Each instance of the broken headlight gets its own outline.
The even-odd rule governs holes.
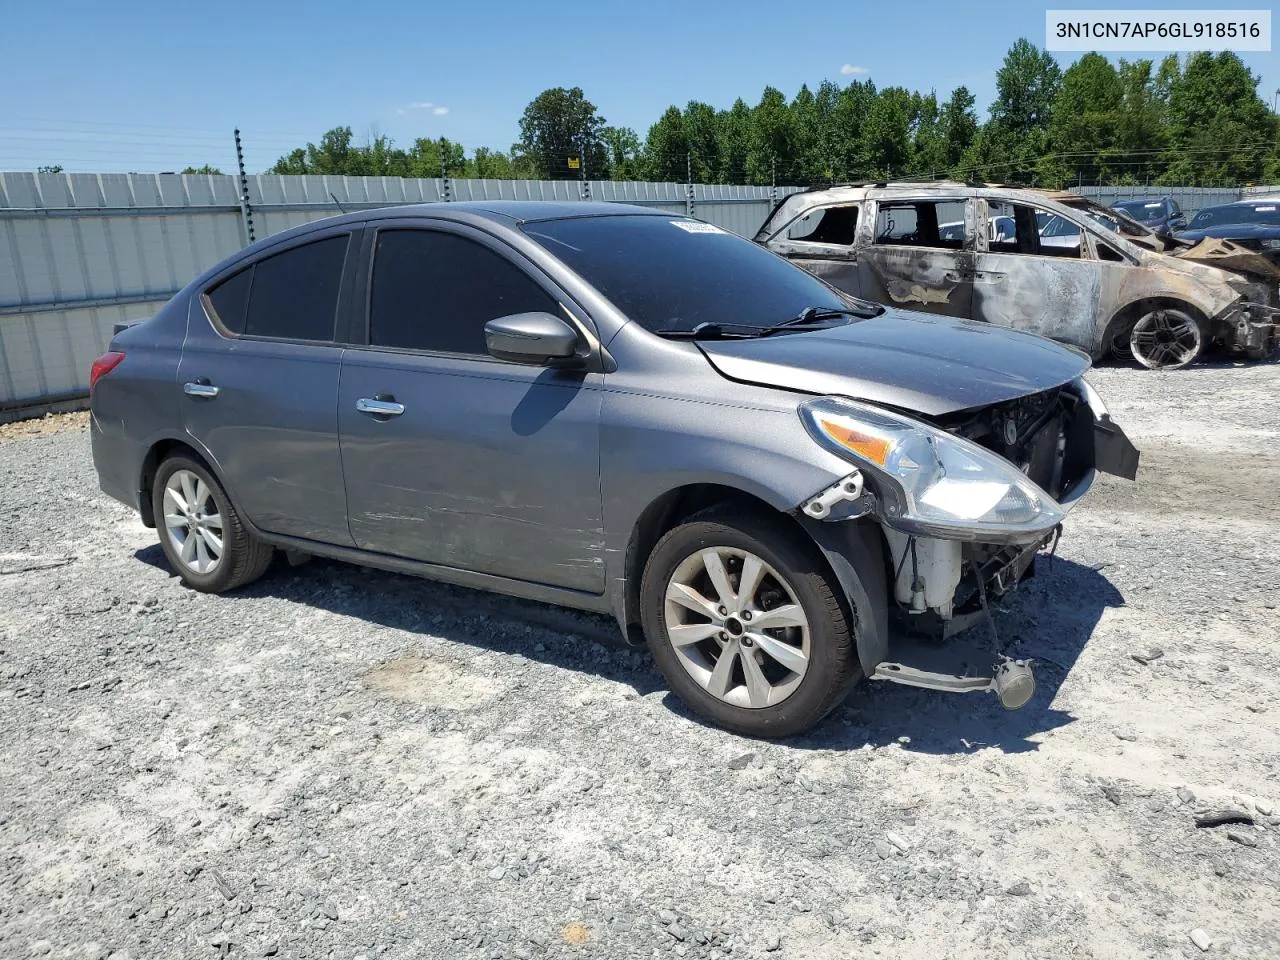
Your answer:
[[[1007,460],[970,441],[912,419],[855,401],[829,397],[808,401],[800,406],[801,419],[812,438],[825,448],[864,469],[875,490],[885,522],[904,531],[945,538],[995,541],[1030,538],[1048,532],[1062,520],[1064,514],[1055,501]]]

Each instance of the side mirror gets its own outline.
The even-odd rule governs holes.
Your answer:
[[[484,325],[486,345],[490,355],[497,359],[522,364],[541,366],[553,365],[555,361],[576,359],[579,340],[578,332],[562,318],[543,312],[534,312],[510,315],[489,321]]]

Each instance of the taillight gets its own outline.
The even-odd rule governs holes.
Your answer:
[[[125,353],[113,351],[104,354],[93,362],[90,372],[89,389],[91,393],[99,379],[109,373],[125,359]]]

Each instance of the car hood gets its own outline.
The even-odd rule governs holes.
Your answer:
[[[835,395],[886,405],[932,417],[1001,402],[1053,388],[1073,380],[1088,369],[1091,361],[1082,353],[1042,338],[977,322],[912,312],[888,311],[876,317],[813,331],[746,340],[697,341],[713,367],[728,379],[814,394]]]

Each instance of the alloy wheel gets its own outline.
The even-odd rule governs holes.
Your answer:
[[[810,626],[795,592],[778,571],[754,553],[731,547],[706,547],[688,556],[672,573],[665,591],[664,616],[666,633],[680,663],[687,673],[713,696],[732,705],[755,709],[776,705],[792,694],[802,682],[810,663]]]
[[[175,554],[188,569],[201,575],[213,572],[221,562],[223,551],[223,525],[216,501],[208,484],[191,470],[179,469],[172,474],[165,483],[163,498],[164,523],[169,540]]]
[[[1150,312],[1137,321],[1130,335],[1130,347],[1133,355],[1142,365],[1152,369],[1184,367],[1192,362],[1200,353],[1202,346],[1202,334],[1199,324],[1190,316],[1178,310],[1158,309]]]

